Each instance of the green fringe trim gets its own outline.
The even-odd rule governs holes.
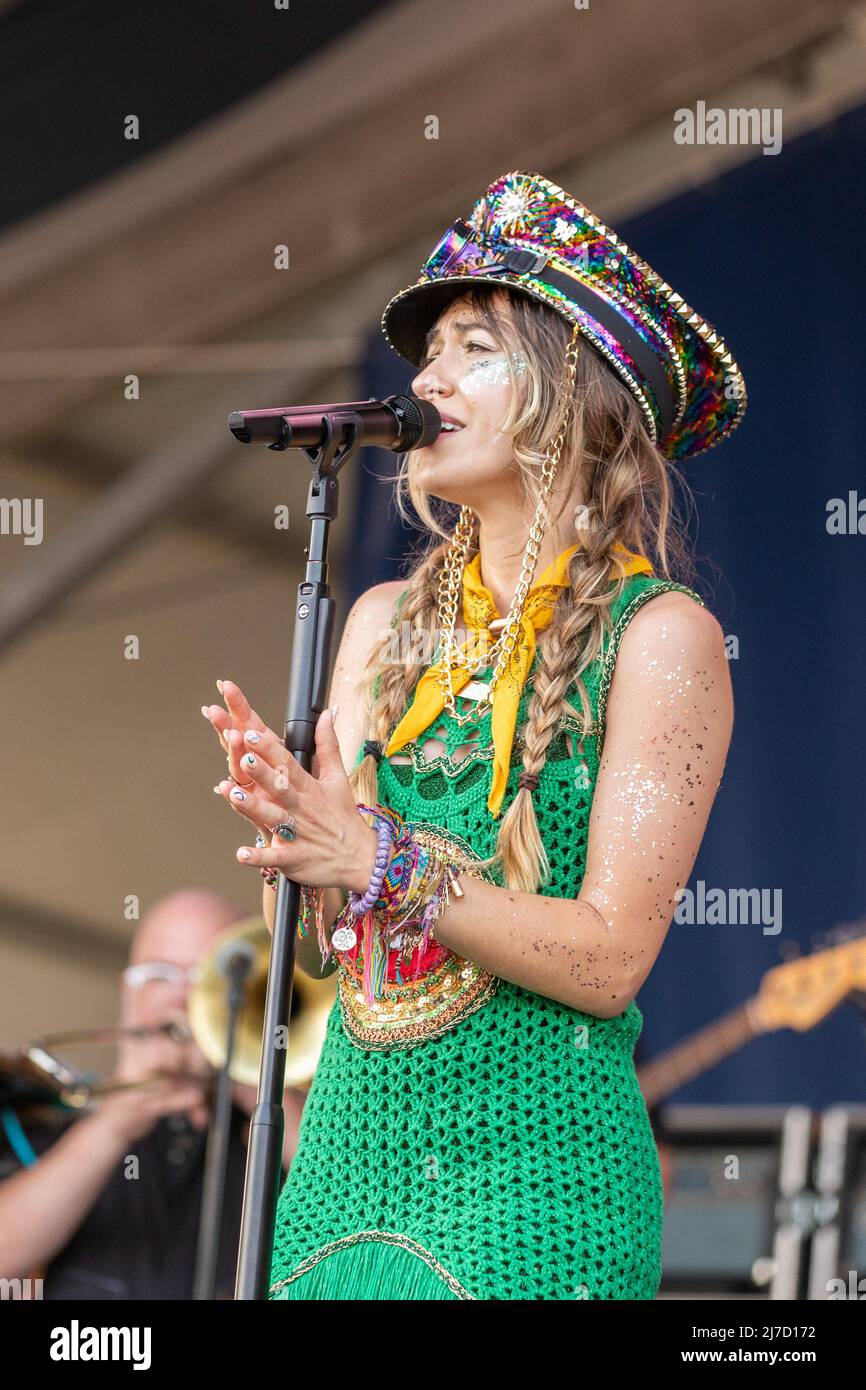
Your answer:
[[[271,1301],[293,1300],[412,1301],[469,1299],[473,1297],[420,1245],[405,1236],[366,1238],[348,1237],[324,1247],[298,1265],[287,1281],[281,1278],[272,1285],[270,1296]]]

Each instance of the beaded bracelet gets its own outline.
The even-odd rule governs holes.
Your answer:
[[[333,950],[350,951],[358,942],[352,923],[363,919],[365,943],[365,992],[371,991],[371,999],[381,993],[387,968],[387,953],[392,941],[402,935],[402,954],[405,960],[418,951],[417,970],[421,951],[432,940],[435,921],[448,904],[452,887],[458,897],[463,895],[457,877],[460,866],[440,857],[414,840],[414,827],[390,807],[368,807],[358,803],[357,810],[374,818],[378,839],[377,854],[369,886],[363,896],[349,890],[348,901],[333,924],[329,942],[324,922],[324,890],[301,885],[301,904],[297,927],[299,938],[308,938],[310,917],[315,918],[323,966]],[[269,886],[276,888],[280,871],[277,867],[263,867],[259,870]],[[267,845],[259,831],[255,841],[260,848]]]
[[[369,885],[363,896],[350,890],[348,897],[348,906],[353,915],[360,916],[372,910],[376,905],[391,856],[391,847],[398,833],[398,821],[401,825],[403,820],[388,808],[371,808],[358,804],[357,810],[373,816],[378,837],[377,853]]]
[[[355,979],[360,966],[364,1003],[373,1005],[386,994],[392,961],[397,981],[403,983],[399,962],[414,957],[414,971],[416,978],[425,963],[425,950],[434,936],[435,923],[449,904],[452,890],[456,899],[465,896],[458,877],[464,873],[494,883],[488,861],[481,860],[470,844],[457,835],[430,824],[405,822],[388,808],[377,808],[394,817],[398,829],[391,861],[383,881],[382,894],[375,909],[351,921],[362,923],[363,940],[350,966]],[[354,929],[340,926],[348,917],[341,912],[334,925],[331,944],[335,950],[352,950],[358,942]],[[340,939],[344,931],[347,939]]]
[[[390,808],[360,808],[378,820],[385,819],[393,840],[390,859],[381,877],[379,896],[366,911],[376,913],[388,936],[395,936],[410,919],[432,921],[433,911],[439,900],[437,894],[447,873],[454,879],[458,867],[432,852],[417,841],[414,834],[415,827]],[[364,915],[357,903],[352,903],[352,913],[356,916]],[[373,893],[369,889],[365,900],[369,903]],[[431,911],[426,910],[433,896]]]
[[[458,867],[430,856],[424,880],[412,894],[410,903],[404,905],[400,956],[407,962],[415,955],[415,976],[420,971],[423,952],[432,939],[435,920],[448,905],[452,887],[456,896],[462,896],[457,875]],[[370,911],[361,918],[363,934],[362,951],[362,986],[365,1002],[374,1004],[385,992],[389,959],[391,924],[383,913]],[[346,916],[344,912],[335,922],[331,940],[333,948],[341,951],[350,950],[358,943],[354,927],[343,924]]]

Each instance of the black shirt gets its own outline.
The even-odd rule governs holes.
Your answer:
[[[70,1242],[51,1261],[44,1273],[43,1296],[44,1300],[104,1300],[119,1299],[190,1300],[193,1286],[208,1130],[196,1131],[185,1116],[170,1116],[159,1120],[152,1130],[129,1147],[138,1161],[137,1176],[126,1176],[132,1167],[123,1157]],[[233,1297],[246,1160],[245,1129],[248,1116],[233,1105],[216,1283],[216,1298]],[[38,1155],[44,1153],[63,1134],[65,1127],[29,1123],[26,1114],[20,1118],[27,1138]],[[13,1156],[0,1129],[0,1177],[7,1177],[22,1166]]]

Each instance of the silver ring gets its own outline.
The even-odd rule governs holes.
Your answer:
[[[290,817],[286,821],[276,824],[271,831],[272,835],[276,834],[282,839],[288,841],[294,841],[297,837],[297,833],[294,820]]]

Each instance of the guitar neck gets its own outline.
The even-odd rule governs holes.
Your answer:
[[[754,1000],[748,1000],[681,1043],[677,1044],[637,1070],[638,1079],[647,1104],[654,1104],[740,1048],[763,1031],[756,1023],[753,1010]]]

